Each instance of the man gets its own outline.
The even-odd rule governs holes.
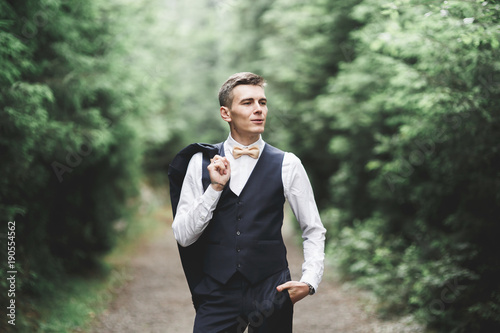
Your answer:
[[[314,294],[321,280],[323,272],[325,230],[321,222],[307,175],[299,159],[291,153],[286,153],[265,143],[262,138],[268,113],[264,79],[256,74],[246,72],[232,75],[222,86],[219,92],[220,115],[229,125],[230,133],[219,152],[211,159],[207,168],[203,168],[203,153],[196,153],[190,160],[184,180],[173,224],[174,235],[181,248],[199,244],[197,256],[202,259],[202,277],[191,290],[196,313],[194,333],[221,332],[243,332],[248,325],[249,332],[292,333],[293,304],[307,296]],[[287,198],[302,230],[305,260],[300,281],[291,281],[281,230],[283,219],[283,205]],[[203,175],[210,182],[204,187],[202,181]]]

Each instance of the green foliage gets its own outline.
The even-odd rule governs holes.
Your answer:
[[[0,188],[0,212],[4,221],[16,221],[16,298],[19,317],[28,311],[30,298],[40,296],[49,299],[60,279],[68,274],[78,274],[94,267],[101,256],[113,247],[118,233],[113,225],[133,209],[130,199],[137,195],[139,181],[142,177],[141,164],[146,142],[164,142],[168,136],[164,133],[149,134],[152,123],[166,132],[165,119],[158,120],[160,112],[167,113],[160,106],[160,90],[152,84],[146,89],[141,67],[148,60],[143,57],[127,67],[123,63],[128,55],[126,49],[136,35],[121,39],[117,38],[117,32],[126,23],[120,13],[126,12],[115,4],[95,0],[90,2],[72,1],[20,1],[13,3],[1,1],[0,47],[0,153],[2,157]],[[1,270],[0,277],[4,287],[6,270]],[[27,322],[18,318],[18,327]],[[6,249],[6,237],[1,241]],[[2,251],[2,263],[7,261]]]
[[[35,317],[26,319],[24,324],[28,327],[26,331],[39,333],[48,332],[59,332],[88,331],[90,325],[94,320],[105,308],[112,298],[114,290],[125,282],[125,273],[117,269],[110,270],[109,268],[102,267],[102,272],[95,272],[90,276],[72,276],[66,280],[59,283],[57,287],[50,291],[50,294],[33,302],[30,306],[36,308],[38,312]]]
[[[414,313],[433,327],[453,332],[484,331],[489,327],[500,325],[500,314],[498,310],[498,285],[495,281],[499,274],[495,235],[499,233],[499,169],[500,157],[498,149],[500,120],[497,107],[500,98],[498,8],[494,3],[468,2],[439,2],[401,1],[387,6],[379,1],[364,1],[353,10],[353,17],[364,23],[364,28],[352,34],[357,56],[353,62],[344,64],[338,76],[329,83],[329,91],[316,99],[318,112],[329,117],[330,126],[342,134],[331,140],[331,157],[340,161],[339,170],[331,177],[332,204],[338,208],[330,233],[332,240],[330,246],[345,273],[376,292],[387,309]]]
[[[295,154],[299,155],[308,170],[314,170],[310,175],[317,197],[317,202],[322,207],[328,205],[327,199],[329,191],[328,183],[324,181],[338,166],[337,162],[328,157],[328,142],[335,133],[314,109],[313,102],[314,98],[324,92],[328,79],[337,73],[339,63],[354,56],[353,50],[347,42],[348,33],[360,24],[347,15],[358,1],[349,2],[316,0],[311,2],[275,0],[271,5],[251,8],[259,14],[258,19],[253,21],[260,24],[249,26],[240,26],[236,34],[253,28],[259,37],[257,45],[245,50],[253,60],[245,63],[252,70],[263,75],[270,83],[267,89],[270,100],[269,124],[265,135],[267,140],[285,149],[292,147]],[[250,9],[242,12],[248,15]]]

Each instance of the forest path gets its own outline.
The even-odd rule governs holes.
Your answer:
[[[184,277],[176,245],[170,223],[165,223],[166,208],[162,207],[163,213],[155,214],[154,218],[162,219],[162,228],[151,237],[147,238],[133,255],[127,265],[131,278],[117,293],[109,308],[97,318],[91,332],[96,333],[118,332],[123,333],[191,333],[195,313],[191,301],[188,287]],[[402,319],[398,321],[382,321],[367,309],[366,302],[358,291],[348,289],[332,277],[331,270],[327,266],[323,280],[316,295],[304,299],[296,304],[294,310],[294,333],[334,333],[338,332],[361,333],[374,332],[387,333],[391,332],[404,333],[424,332],[421,328]],[[293,279],[299,280],[303,258],[301,246],[297,241],[293,227],[285,222],[283,233],[287,244],[289,265]]]

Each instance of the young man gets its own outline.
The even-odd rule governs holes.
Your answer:
[[[202,276],[191,290],[196,313],[194,333],[221,332],[243,332],[248,325],[250,332],[286,333],[292,331],[293,304],[307,296],[314,294],[321,280],[323,272],[325,230],[320,219],[309,180],[300,160],[291,153],[286,153],[265,143],[262,138],[268,113],[264,79],[256,74],[246,72],[232,75],[222,86],[219,92],[220,112],[221,118],[229,124],[230,134],[217,154],[211,159],[207,168],[203,167],[203,153],[196,153],[190,160],[183,183],[176,215],[172,226],[176,240],[182,248],[198,244],[196,256],[201,259]],[[305,260],[300,281],[291,281],[281,230],[283,219],[283,206],[287,199],[302,229]],[[204,176],[210,184],[203,185],[202,180]]]

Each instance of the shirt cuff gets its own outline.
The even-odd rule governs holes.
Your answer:
[[[207,189],[203,195],[202,198],[204,205],[209,211],[213,211],[215,209],[220,198],[222,193],[222,191],[217,191],[214,189],[209,185]]]
[[[320,281],[313,277],[313,275],[308,274],[304,274],[300,280],[300,282],[305,282],[309,284],[314,288],[315,292],[319,291],[318,290],[318,286]]]

